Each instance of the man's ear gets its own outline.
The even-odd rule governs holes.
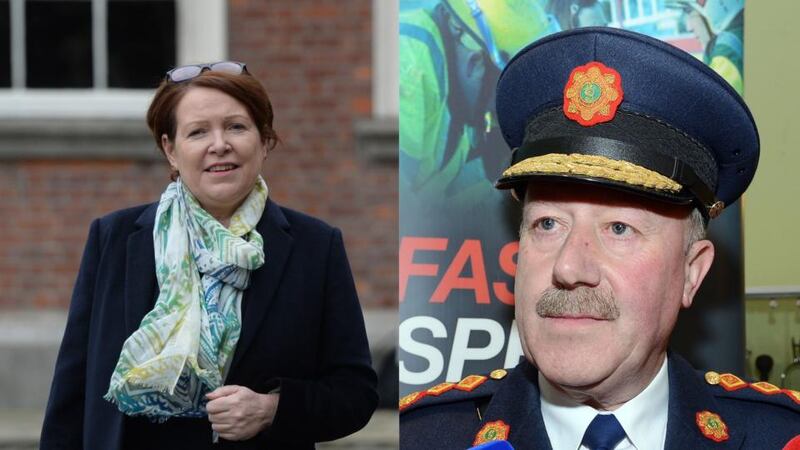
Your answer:
[[[682,301],[682,306],[687,309],[692,305],[693,299],[702,282],[707,274],[713,262],[715,251],[713,243],[706,239],[693,243],[686,254],[685,267],[685,280]]]
[[[174,146],[172,142],[171,142],[166,134],[162,134],[161,139],[161,145],[169,162],[172,169],[177,171],[177,160],[174,153]]]

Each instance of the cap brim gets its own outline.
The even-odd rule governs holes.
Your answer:
[[[502,178],[495,183],[496,189],[513,190],[518,198],[522,199],[521,194],[525,192],[530,182],[540,183],[544,182],[567,183],[575,183],[584,184],[588,186],[605,187],[620,191],[637,195],[653,200],[679,205],[691,205],[695,200],[692,194],[684,190],[676,193],[670,193],[631,185],[606,179],[597,178],[586,176],[577,176],[573,174],[534,174]]]

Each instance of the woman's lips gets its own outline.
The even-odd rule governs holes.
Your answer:
[[[238,166],[232,163],[226,163],[224,164],[215,164],[207,168],[205,171],[211,173],[226,173],[236,169]]]

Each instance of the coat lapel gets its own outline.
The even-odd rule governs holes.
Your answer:
[[[289,224],[280,208],[272,201],[268,200],[262,217],[256,228],[263,237],[265,250],[265,262],[263,266],[252,272],[249,287],[245,290],[242,301],[242,331],[234,355],[230,371],[233,372],[257,334],[258,329],[274,297],[292,248],[292,238],[289,232]]]
[[[551,450],[549,438],[546,431],[541,412],[537,370],[525,360],[512,371],[494,395],[479,425],[475,430],[475,435],[486,423],[501,420],[509,426],[509,443],[515,448],[523,448],[535,450]]]
[[[128,336],[138,329],[142,319],[153,307],[155,303],[157,290],[157,283],[155,269],[153,234],[153,228],[157,204],[153,204],[144,210],[135,223],[138,229],[130,235],[127,242],[126,263],[125,292],[124,312],[126,331]]]
[[[702,449],[740,449],[745,437],[745,425],[738,422],[736,417],[728,417],[723,414],[713,395],[709,391],[701,377],[683,358],[673,353],[669,353],[669,381],[670,387],[667,435],[665,446],[665,450]],[[708,411],[720,415],[727,426],[729,437],[725,442],[717,443],[702,434],[696,420],[696,414],[703,411]]]

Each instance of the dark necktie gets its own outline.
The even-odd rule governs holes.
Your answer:
[[[598,414],[589,425],[583,437],[582,444],[593,450],[612,450],[621,441],[625,438],[626,434],[623,428],[613,414],[602,415]]]

